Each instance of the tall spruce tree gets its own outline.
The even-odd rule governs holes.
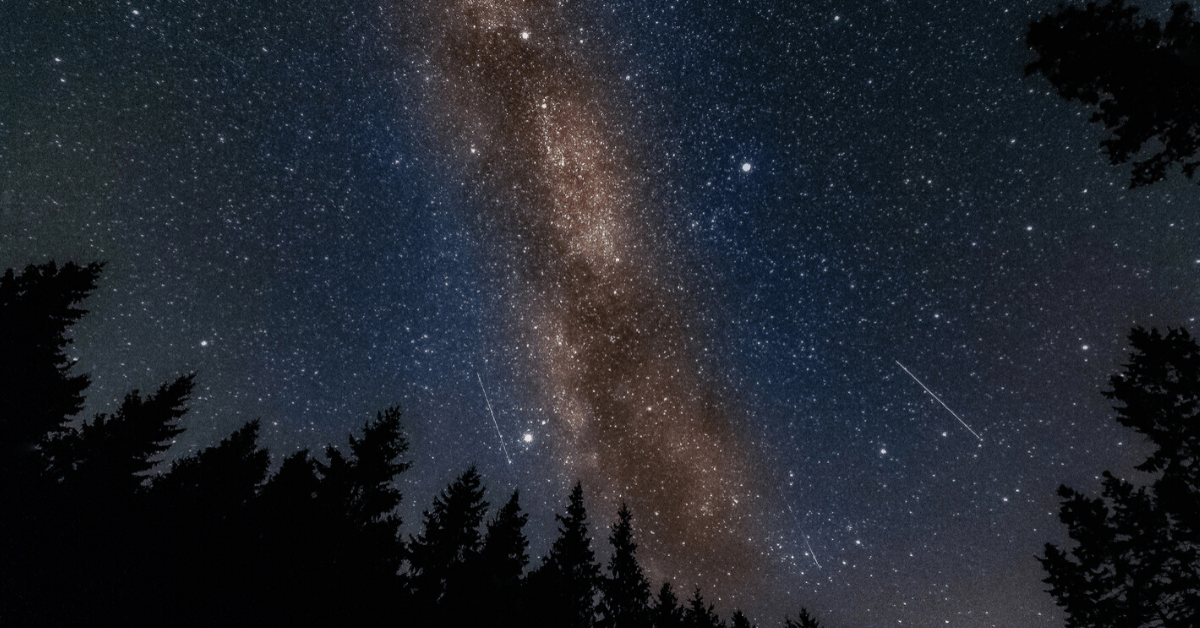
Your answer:
[[[528,515],[522,512],[519,502],[519,491],[515,490],[509,500],[488,523],[486,536],[481,554],[481,564],[496,583],[517,584],[530,560],[527,551],[529,544],[523,530],[528,520]]]
[[[99,414],[89,423],[69,428],[53,437],[46,446],[52,457],[52,477],[92,500],[106,501],[118,508],[142,488],[159,456],[171,446],[173,438],[185,430],[176,423],[187,411],[187,402],[194,385],[194,375],[185,375],[159,388],[157,392],[143,399],[136,390],[128,393],[118,410],[113,415]]]
[[[801,607],[796,619],[794,621],[789,617],[785,617],[785,628],[821,628],[821,624],[805,607]]]
[[[712,604],[705,604],[700,588],[696,587],[692,596],[689,600],[684,612],[684,625],[688,628],[724,628],[724,623],[717,614]]]
[[[254,584],[249,577],[262,571],[257,552],[258,540],[254,530],[251,503],[266,478],[270,460],[268,452],[258,445],[259,422],[251,421],[220,442],[191,456],[174,461],[168,473],[156,479],[151,486],[153,528],[145,543],[157,551],[146,556],[150,561],[140,588],[152,591],[151,599],[169,599],[173,608],[194,608],[192,612],[173,621],[181,626],[226,625],[236,622],[253,603]]]
[[[52,261],[39,266],[30,265],[19,275],[9,268],[0,279],[0,499],[24,512],[25,506],[15,506],[12,500],[40,489],[32,489],[46,466],[42,448],[47,438],[61,431],[68,420],[83,408],[83,392],[90,383],[87,374],[72,374],[73,363],[64,352],[71,341],[67,332],[87,311],[76,306],[95,290],[102,264],[94,263],[82,266],[67,262],[61,269]]]
[[[399,408],[391,407],[377,414],[376,418],[363,426],[361,438],[349,435],[349,457],[332,447],[326,449],[327,463],[316,462],[321,478],[317,499],[324,511],[337,514],[334,520],[337,553],[327,575],[330,598],[340,600],[339,620],[345,624],[377,625],[383,606],[394,598],[401,586],[398,573],[406,554],[399,530],[402,521],[396,510],[403,496],[396,483],[396,476],[409,468],[411,464],[402,458],[409,447],[403,434]]]
[[[423,513],[423,531],[410,542],[411,581],[416,599],[430,622],[448,625],[462,623],[461,614],[472,609],[463,606],[465,593],[474,584],[472,571],[476,566],[482,546],[480,528],[489,503],[483,500],[484,490],[476,466],[471,466],[435,498],[432,508]]]
[[[1101,498],[1090,498],[1064,485],[1058,490],[1063,502],[1059,515],[1076,545],[1068,551],[1047,543],[1042,561],[1051,593],[1067,614],[1067,628],[1148,627],[1178,628],[1195,627],[1200,620],[1200,347],[1184,329],[1169,330],[1166,335],[1136,327],[1129,336],[1134,352],[1123,373],[1110,379],[1111,389],[1103,394],[1117,402],[1117,422],[1146,436],[1155,449],[1137,469],[1158,475],[1149,487],[1137,487],[1105,471]]]
[[[83,267],[70,262],[59,268],[53,261],[40,265],[28,265],[19,275],[9,268],[0,278],[0,531],[0,625],[47,625],[67,623],[80,585],[67,571],[73,562],[81,562],[77,553],[89,545],[80,541],[81,521],[48,472],[47,441],[61,433],[68,421],[82,409],[89,376],[73,372],[73,362],[66,354],[72,326],[87,312],[77,306],[95,290],[102,265],[94,263]]]
[[[752,623],[740,609],[736,609],[732,615],[730,624],[731,628],[757,628]]]
[[[603,628],[647,628],[650,619],[648,603],[650,596],[649,585],[636,558],[637,545],[633,539],[631,520],[633,516],[623,502],[618,512],[618,520],[612,527],[609,539],[613,552],[608,565],[608,576],[601,580],[602,597],[599,606],[599,620],[596,625]]]
[[[538,623],[573,628],[589,628],[594,624],[595,596],[598,590],[600,573],[591,544],[581,482],[577,482],[571,491],[565,515],[554,515],[559,525],[559,535],[542,564],[530,577],[531,596],[537,600],[538,607],[533,611]]]
[[[530,561],[527,550],[529,544],[523,530],[528,518],[519,505],[519,492],[514,490],[509,500],[488,523],[487,530],[478,562],[478,570],[483,580],[478,592],[480,599],[478,605],[483,610],[476,625],[497,627],[517,625],[526,605],[522,584],[523,571]]]
[[[651,625],[655,628],[680,628],[684,625],[683,620],[683,611],[669,581],[663,583],[651,608]]]

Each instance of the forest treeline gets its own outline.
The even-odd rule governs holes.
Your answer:
[[[745,628],[753,624],[738,610],[725,623],[698,588],[683,600],[668,582],[654,591],[638,563],[630,510],[622,505],[607,537],[613,549],[607,565],[597,563],[580,483],[575,485],[557,519],[558,535],[547,555],[532,567],[524,527],[528,519],[516,491],[490,516],[480,473],[472,466],[441,492],[423,514],[419,533],[404,539],[396,510],[402,498],[395,478],[410,467],[399,409],[385,408],[342,447],[329,446],[318,456],[304,449],[285,458],[273,474],[270,453],[258,443],[259,423],[253,420],[214,445],[166,465],[157,465],[181,431],[195,376],[183,375],[148,393],[130,391],[116,409],[81,422],[73,418],[83,410],[89,376],[75,372],[67,353],[72,327],[86,312],[79,306],[96,287],[103,266],[49,263],[5,272],[0,283],[0,531],[0,626],[552,626],[570,628]],[[818,628],[819,622],[803,607],[796,618],[784,618],[787,628]]]

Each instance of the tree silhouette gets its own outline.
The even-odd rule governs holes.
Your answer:
[[[696,587],[692,596],[689,600],[684,613],[684,627],[689,628],[724,628],[724,624],[716,613],[712,604],[706,605],[699,587]]]
[[[735,610],[731,617],[731,628],[756,628],[744,614],[741,610]]]
[[[95,290],[102,264],[94,263],[82,266],[67,262],[60,270],[53,261],[39,266],[30,265],[18,276],[9,268],[0,279],[0,448],[0,496],[7,503],[36,480],[45,467],[42,449],[47,436],[60,432],[68,420],[83,408],[83,392],[90,383],[87,374],[70,374],[73,365],[64,352],[71,341],[66,331],[87,312],[75,306]]]
[[[486,610],[478,620],[477,625],[486,626],[514,626],[525,605],[522,587],[522,575],[529,562],[527,550],[529,544],[523,531],[529,517],[522,512],[519,502],[519,492],[515,490],[509,500],[488,523],[487,531],[478,563],[478,569],[483,580],[479,593],[478,607]]]
[[[1090,121],[1103,124],[1111,135],[1100,143],[1114,165],[1133,161],[1131,188],[1164,180],[1168,168],[1178,163],[1184,175],[1191,180],[1200,162],[1200,27],[1186,3],[1175,4],[1166,25],[1137,17],[1138,8],[1124,5],[1123,0],[1111,0],[1105,4],[1089,3],[1084,8],[1065,6],[1030,25],[1025,42],[1039,57],[1025,67],[1026,76],[1038,73],[1046,77],[1062,97],[1096,107]],[[1143,159],[1136,158],[1145,151],[1151,153]]]
[[[400,460],[408,446],[401,430],[399,409],[392,407],[378,414],[373,422],[364,425],[361,439],[351,435],[349,457],[332,447],[327,448],[327,464],[315,459],[304,450],[286,458],[278,472],[263,486],[255,503],[263,570],[255,589],[262,593],[258,624],[310,625],[335,624],[382,625],[400,609],[409,607],[397,573],[406,552],[398,531],[401,521],[394,511],[402,496],[395,484],[396,475],[408,469],[410,463]]]
[[[684,625],[683,620],[683,611],[670,583],[666,581],[660,589],[651,610],[651,625],[655,628],[680,628]]]
[[[540,625],[552,625],[570,628],[586,628],[593,625],[596,596],[600,574],[591,545],[581,483],[577,482],[571,492],[565,515],[554,515],[559,524],[559,533],[542,565],[530,576],[531,595],[538,601],[537,613]]]
[[[401,459],[408,449],[408,443],[402,432],[399,407],[391,407],[377,414],[375,420],[364,425],[361,438],[349,437],[350,457],[331,447],[326,448],[327,463],[315,462],[321,480],[317,497],[322,509],[333,516],[334,554],[326,569],[327,596],[339,602],[337,620],[349,624],[375,625],[380,622],[380,604],[396,596],[400,586],[398,572],[406,554],[399,530],[402,522],[395,510],[403,497],[396,485],[396,476],[410,468],[410,463]]]
[[[649,625],[649,607],[650,589],[635,555],[638,546],[633,539],[631,521],[632,515],[623,502],[618,512],[618,521],[612,526],[609,540],[614,550],[608,565],[609,575],[601,580],[602,597],[599,606],[600,619],[596,625],[604,628],[644,628]]]
[[[417,601],[432,623],[462,624],[459,614],[473,609],[463,605],[465,593],[474,582],[470,582],[469,570],[474,568],[482,548],[480,529],[488,504],[483,498],[484,491],[478,470],[473,465],[435,498],[432,509],[423,513],[423,531],[410,542],[411,578]],[[431,614],[435,609],[439,612],[436,621]]]
[[[285,458],[275,475],[269,475],[270,454],[258,444],[259,421],[251,421],[215,445],[174,460],[164,472],[153,469],[180,433],[195,376],[177,377],[147,396],[132,390],[115,410],[72,425],[69,419],[81,409],[88,377],[73,373],[65,352],[70,328],[84,313],[75,306],[95,287],[100,265],[47,264],[0,277],[0,453],[0,487],[0,626],[203,626],[325,625],[390,626],[398,624],[491,627],[523,625],[568,627],[713,628],[725,625],[697,590],[684,610],[667,582],[649,609],[649,586],[637,561],[630,509],[623,503],[608,536],[613,550],[603,578],[592,549],[581,483],[574,484],[564,514],[555,514],[559,535],[537,570],[523,578],[530,557],[517,490],[481,531],[487,508],[479,472],[472,466],[435,498],[409,551],[400,535],[398,475],[409,468],[398,408],[388,408],[349,437],[349,448],[326,447],[323,460],[303,449]],[[1119,420],[1149,435],[1161,449],[1145,466],[1163,475],[1153,494],[1121,493],[1116,499],[1156,511],[1154,534],[1178,539],[1196,526],[1187,505],[1165,504],[1166,495],[1194,500],[1196,438],[1187,431],[1197,410],[1194,391],[1178,382],[1196,380],[1195,345],[1167,376],[1147,368],[1142,379],[1114,380],[1114,397],[1126,402]],[[1161,393],[1138,410],[1135,392],[1150,388]],[[752,626],[740,610],[732,616],[735,628]],[[1168,618],[1186,617],[1173,609]]]
[[[785,628],[821,628],[821,623],[802,606],[795,621],[785,616]]]
[[[182,376],[146,396],[131,391],[115,411],[74,426],[67,423],[81,409],[88,376],[71,373],[72,361],[65,355],[69,329],[85,312],[75,306],[94,289],[102,265],[46,264],[0,276],[0,503],[0,626],[157,626],[168,620],[174,626],[349,625],[393,625],[409,609],[398,571],[405,553],[395,509],[401,498],[394,476],[408,468],[397,408],[388,409],[364,427],[361,437],[350,436],[349,456],[329,447],[325,463],[300,452],[286,459],[278,473],[266,483],[269,453],[258,446],[258,422],[250,422],[215,446],[175,460],[165,474],[148,475],[182,429],[179,424],[194,384],[193,375]]]
[[[154,459],[169,449],[173,438],[185,430],[176,423],[187,411],[187,402],[194,385],[194,375],[186,375],[160,387],[157,392],[143,399],[136,390],[128,393],[119,409],[112,415],[98,414],[91,423],[84,423],[78,428],[71,427],[53,436],[46,447],[52,458],[51,475],[60,482],[93,499],[115,502],[113,506],[120,506],[142,488],[148,478],[147,474],[158,461]]]
[[[1047,543],[1042,561],[1051,593],[1067,613],[1067,628],[1162,626],[1166,628],[1195,626],[1200,617],[1200,525],[1200,394],[1200,348],[1185,330],[1169,330],[1166,335],[1136,327],[1129,335],[1134,351],[1122,374],[1112,377],[1105,396],[1118,402],[1118,422],[1147,436],[1156,449],[1137,469],[1160,474],[1149,487],[1137,487],[1104,471],[1102,497],[1092,499],[1063,485],[1058,491],[1064,501],[1059,514],[1076,546],[1067,551]]]
[[[60,269],[53,261],[40,265],[28,265],[19,276],[10,268],[0,278],[0,531],[0,625],[26,625],[63,623],[77,588],[67,573],[71,551],[83,544],[80,533],[72,534],[71,506],[62,498],[56,482],[46,473],[49,463],[45,449],[49,439],[62,431],[68,420],[82,409],[89,376],[72,373],[73,362],[66,356],[69,328],[87,312],[78,306],[94,289],[103,264],[77,265],[69,262]],[[72,547],[63,547],[63,541],[71,541]]]
[[[254,582],[251,576],[263,570],[255,560],[257,555],[251,507],[251,501],[266,478],[270,461],[268,452],[257,445],[259,422],[251,421],[216,445],[172,463],[170,472],[155,480],[150,489],[154,501],[153,553],[147,554],[152,563],[145,565],[156,580],[168,574],[169,590],[153,580],[142,582],[143,586],[157,591],[156,599],[174,594],[178,607],[195,609],[185,617],[175,620],[177,625],[228,625],[244,615],[253,604]]]

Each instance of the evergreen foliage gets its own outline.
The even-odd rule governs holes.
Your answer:
[[[1026,75],[1038,73],[1046,77],[1065,100],[1077,100],[1096,109],[1089,121],[1103,124],[1111,134],[1100,143],[1114,165],[1133,161],[1131,188],[1163,181],[1169,168],[1178,164],[1186,178],[1192,178],[1200,164],[1200,91],[1200,29],[1187,2],[1175,4],[1165,26],[1153,19],[1141,20],[1136,7],[1126,6],[1123,0],[1111,0],[1103,4],[1091,2],[1082,8],[1069,4],[1031,24],[1025,42],[1039,57],[1026,66]],[[1152,153],[1142,159],[1136,159],[1145,151]]]
[[[7,626],[323,626],[469,626],[473,628],[528,626],[672,628],[723,626],[711,605],[705,605],[698,591],[685,611],[667,582],[651,606],[649,586],[637,561],[631,513],[623,503],[609,532],[613,552],[603,578],[592,549],[581,483],[573,485],[565,513],[556,515],[559,535],[536,571],[525,577],[529,559],[525,515],[516,490],[481,530],[488,508],[479,471],[471,467],[439,494],[423,516],[421,533],[407,547],[400,535],[398,476],[409,468],[398,408],[387,408],[349,437],[347,448],[327,447],[320,458],[303,449],[287,457],[272,475],[269,452],[259,444],[259,422],[249,422],[213,446],[160,465],[181,432],[195,375],[176,376],[149,395],[129,391],[116,410],[73,425],[70,420],[82,407],[87,375],[73,373],[66,353],[71,325],[85,313],[76,306],[95,288],[101,265],[47,264],[0,277],[0,464],[4,502],[0,502],[0,625]],[[734,626],[751,626],[740,612],[733,616]]]
[[[542,603],[538,612],[542,625],[554,625],[569,628],[587,628],[593,625],[595,610],[595,598],[599,584],[600,574],[591,545],[581,483],[577,482],[571,492],[565,515],[554,515],[559,524],[559,535],[538,570],[531,575],[532,596]]]
[[[509,500],[488,523],[487,530],[479,560],[479,572],[484,580],[479,590],[480,599],[477,607],[488,610],[478,620],[478,626],[515,626],[524,612],[526,604],[523,586],[523,572],[529,562],[528,549],[529,543],[524,533],[524,527],[528,520],[528,515],[522,512],[519,502],[519,491],[514,491]]]
[[[420,535],[411,541],[410,569],[413,587],[418,593],[416,600],[428,617],[436,610],[439,617],[456,616],[471,609],[464,607],[464,597],[475,584],[471,573],[476,567],[482,547],[480,528],[488,507],[477,469],[473,465],[455,480],[434,500],[433,509],[423,512],[424,526]]]
[[[609,575],[600,581],[604,594],[599,606],[600,619],[596,624],[603,628],[646,628],[649,624],[649,607],[650,589],[636,558],[637,545],[633,539],[631,519],[632,515],[623,502],[618,512],[618,521],[612,525],[610,539],[613,550],[608,566]]]
[[[118,411],[112,415],[98,414],[91,423],[84,423],[78,428],[70,427],[52,436],[46,448],[51,457],[52,467],[50,471],[52,478],[79,489],[79,493],[111,499],[134,495],[142,488],[159,456],[170,448],[173,438],[184,431],[177,422],[187,411],[187,403],[194,384],[194,375],[186,375],[160,387],[156,393],[143,399],[136,390],[128,393]]]
[[[820,622],[802,606],[795,621],[785,616],[785,628],[821,628]]]
[[[1048,543],[1042,561],[1055,601],[1066,610],[1068,628],[1095,628],[1117,626],[1179,628],[1195,626],[1200,619],[1200,459],[1200,348],[1185,330],[1169,330],[1166,335],[1136,327],[1129,336],[1134,352],[1123,373],[1112,378],[1105,396],[1122,404],[1115,407],[1118,422],[1145,435],[1156,448],[1137,469],[1158,474],[1150,487],[1138,487],[1105,471],[1101,497],[1092,498],[1062,485],[1058,491],[1064,501],[1059,514],[1076,546],[1067,551]]]
[[[71,341],[66,331],[87,312],[75,306],[95,289],[102,264],[93,263],[83,267],[68,262],[60,270],[53,261],[39,266],[30,265],[18,276],[9,268],[0,280],[0,433],[0,496],[8,503],[41,477],[45,462],[40,450],[46,439],[60,432],[68,420],[83,408],[83,392],[90,383],[87,374],[71,374],[73,364],[64,352]]]
[[[742,612],[741,610],[735,610],[731,618],[731,622],[730,624],[731,628],[756,628]]]
[[[683,611],[670,583],[666,581],[660,589],[651,609],[651,625],[655,628],[680,628],[684,627]]]
[[[684,627],[689,628],[724,628],[724,624],[716,613],[712,604],[705,604],[700,588],[696,587],[693,595],[689,600],[684,613]]]

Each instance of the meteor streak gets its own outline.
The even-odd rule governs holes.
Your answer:
[[[498,435],[502,449],[506,457],[507,462],[511,465],[512,462],[503,439],[498,423],[495,418],[494,413],[481,378],[481,376],[477,371],[477,377],[481,386],[482,391],[494,425]]]
[[[821,567],[813,550],[806,536],[803,536],[804,539],[809,552],[812,557],[818,568],[822,568]]]
[[[897,364],[928,393],[944,407],[949,412],[969,431],[981,442],[983,441],[982,437],[969,427],[961,417],[948,407],[945,403],[902,364],[896,360]]]
[[[805,535],[802,529],[800,531],[801,535],[804,540],[809,553],[817,567],[822,568],[810,544],[806,534]],[[800,527],[796,514],[789,503],[788,509],[792,516],[793,525],[799,529]]]

